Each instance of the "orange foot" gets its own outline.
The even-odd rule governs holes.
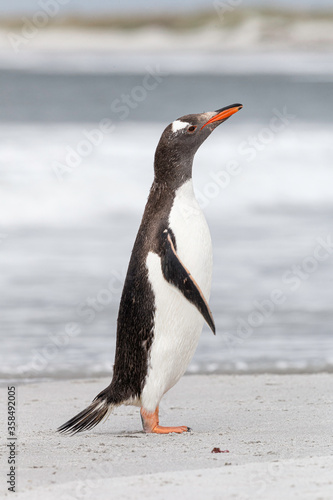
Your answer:
[[[169,427],[164,427],[159,425],[159,408],[158,406],[154,412],[150,413],[143,409],[143,406],[140,411],[141,418],[144,432],[149,433],[165,434],[172,433],[180,433],[192,431],[189,427],[185,426]]]

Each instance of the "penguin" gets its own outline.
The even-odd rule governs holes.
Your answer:
[[[72,434],[91,429],[108,416],[113,409],[120,405],[133,405],[139,407],[144,432],[162,434],[186,432],[192,430],[187,426],[166,427],[159,425],[159,404],[164,394],[175,385],[185,372],[194,354],[205,320],[215,335],[215,323],[208,303],[210,294],[212,271],[212,246],[210,233],[206,220],[194,194],[192,179],[192,166],[195,153],[216,127],[242,108],[242,104],[232,104],[216,111],[182,116],[167,126],[162,134],[155,153],[154,166],[154,178],[131,256],[121,298],[117,322],[117,335],[113,376],[110,385],[100,392],[89,406],[58,428],[58,432]]]

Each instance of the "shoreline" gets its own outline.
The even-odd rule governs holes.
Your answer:
[[[303,498],[332,498],[333,494],[331,437],[332,433],[332,374],[282,375],[194,375],[183,377],[177,385],[165,395],[160,406],[160,425],[188,425],[194,430],[190,434],[161,436],[142,433],[138,407],[118,407],[108,420],[90,431],[72,436],[58,435],[56,428],[86,406],[109,382],[109,378],[66,380],[17,386],[17,497],[27,499],[42,498],[104,498],[110,490],[116,498],[137,498],[138,487],[141,495],[150,498],[202,498],[208,492],[211,498],[219,498],[223,490],[235,499],[256,498],[275,499],[283,490],[284,498]],[[11,492],[5,490],[5,474],[1,473],[1,489],[7,497]],[[1,401],[6,401],[7,388],[0,388]],[[1,416],[5,422],[6,405],[2,404],[0,410]],[[213,448],[219,448],[222,453],[212,453]],[[6,452],[1,452],[4,464]]]
[[[284,370],[277,368],[268,369],[266,368],[259,369],[233,370],[232,369],[223,371],[219,370],[207,371],[201,370],[195,371],[188,370],[183,376],[183,378],[200,376],[205,377],[215,377],[213,376],[226,377],[270,376],[289,377],[297,376],[326,375],[333,375],[333,367],[332,365],[316,369],[311,366],[303,369],[289,367]],[[90,383],[106,380],[110,381],[112,378],[112,373],[103,372],[95,374],[91,373],[85,376],[81,373],[75,374],[65,374],[57,378],[51,374],[34,378],[29,376],[25,378],[20,378],[15,374],[7,374],[3,377],[0,377],[0,390],[5,388],[9,385],[24,386],[28,385],[77,382],[77,381]]]

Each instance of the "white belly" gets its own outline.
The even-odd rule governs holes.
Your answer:
[[[151,350],[149,367],[146,381],[141,400],[142,404],[147,411],[154,411],[164,393],[168,391],[179,379],[184,373],[196,349],[204,321],[202,316],[194,305],[187,301],[178,289],[165,280],[162,273],[160,258],[157,254],[150,252],[147,258],[148,277],[155,295],[155,320],[154,339]],[[192,183],[191,179],[178,189],[169,218],[169,225],[175,236],[178,256],[190,272],[202,291],[207,301],[209,300],[212,270],[212,250],[210,232],[203,214],[194,196]]]

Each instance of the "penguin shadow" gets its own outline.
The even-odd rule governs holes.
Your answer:
[[[103,437],[121,438],[138,439],[143,438],[146,434],[143,429],[140,425],[140,419],[136,420],[137,415],[133,412],[127,412],[125,407],[125,409],[119,409],[117,413],[114,413],[114,416],[120,417],[124,417],[123,425],[119,425],[119,422],[117,422],[116,428],[112,428],[111,419],[107,422],[105,422],[106,425],[101,428],[96,428],[94,433],[96,436]]]
[[[124,431],[116,434],[113,434],[113,437],[118,438],[134,438],[139,439],[143,438],[146,434],[145,435],[144,431],[133,431],[129,432]]]
[[[161,436],[184,436],[189,434],[193,434],[193,429],[188,430],[190,431],[179,434],[174,432],[167,434],[161,434],[147,433],[143,431],[132,431],[110,432],[100,432],[95,436],[102,437],[108,437],[124,439],[124,438],[133,439],[161,439]]]
[[[148,435],[142,430],[141,431],[137,430],[129,431],[123,430],[125,431],[114,431],[116,432],[109,431],[105,431],[96,433],[96,436],[101,437],[103,436],[106,437],[120,438],[139,439],[144,437]]]

